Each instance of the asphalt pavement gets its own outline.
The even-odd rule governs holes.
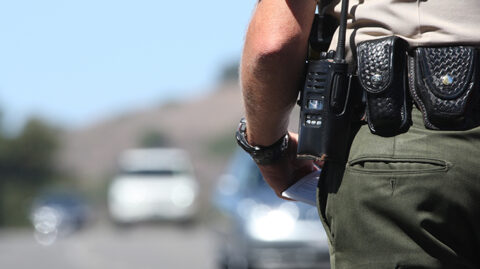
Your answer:
[[[53,244],[47,246],[37,243],[33,231],[27,229],[21,230],[0,230],[0,268],[5,269],[149,269],[181,269],[185,268],[208,269],[215,269],[215,242],[213,234],[208,228],[201,225],[191,226],[182,226],[171,223],[156,225],[144,225],[119,228],[105,223],[95,225],[84,230],[56,240]]]

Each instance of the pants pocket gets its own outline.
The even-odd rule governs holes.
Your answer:
[[[403,158],[381,157],[362,157],[348,161],[347,168],[355,172],[364,173],[381,174],[385,173],[392,174],[415,174],[420,173],[445,172],[450,168],[451,164],[444,160],[429,158],[407,157]]]
[[[374,264],[392,264],[403,265],[398,268],[479,268],[474,266],[468,267],[462,266],[466,261],[471,262],[475,259],[476,242],[474,226],[471,225],[473,216],[471,208],[478,200],[472,185],[461,179],[458,169],[453,169],[453,165],[446,161],[432,158],[394,158],[377,156],[357,158],[349,161],[338,192],[330,193],[326,202],[325,219],[328,222],[337,259],[335,263],[338,268],[361,268],[361,264],[372,264],[371,268],[383,268]]]

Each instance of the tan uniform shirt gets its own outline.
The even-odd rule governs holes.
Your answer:
[[[412,47],[446,44],[469,44],[480,46],[480,0],[350,0],[349,7],[349,15],[347,35],[347,58],[351,59],[351,53],[349,47],[353,47],[360,41],[393,35],[397,35],[407,40]],[[335,13],[340,14],[340,3],[334,9]],[[331,48],[335,49],[336,39],[336,34]]]

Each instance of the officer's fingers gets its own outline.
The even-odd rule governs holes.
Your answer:
[[[324,160],[317,160],[313,162],[315,163],[313,164],[318,168],[316,169],[320,169],[323,168],[324,164]]]
[[[289,130],[288,135],[289,133],[289,142],[291,142],[296,145],[298,142],[298,133],[290,132]]]

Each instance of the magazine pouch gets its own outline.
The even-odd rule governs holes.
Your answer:
[[[478,53],[474,47],[456,46],[454,47],[421,47],[416,49],[414,57],[409,59],[410,88],[413,99],[423,114],[425,127],[430,129],[451,130],[466,130],[480,125],[479,112],[479,86],[480,80],[478,66]]]
[[[366,115],[369,127],[372,133],[383,136],[393,136],[407,131],[411,124],[411,112],[412,102],[408,93],[407,72],[407,55],[408,43],[404,40],[396,36],[391,36],[385,38],[370,40],[359,43],[357,48],[358,66],[358,74],[360,83],[366,96]]]

